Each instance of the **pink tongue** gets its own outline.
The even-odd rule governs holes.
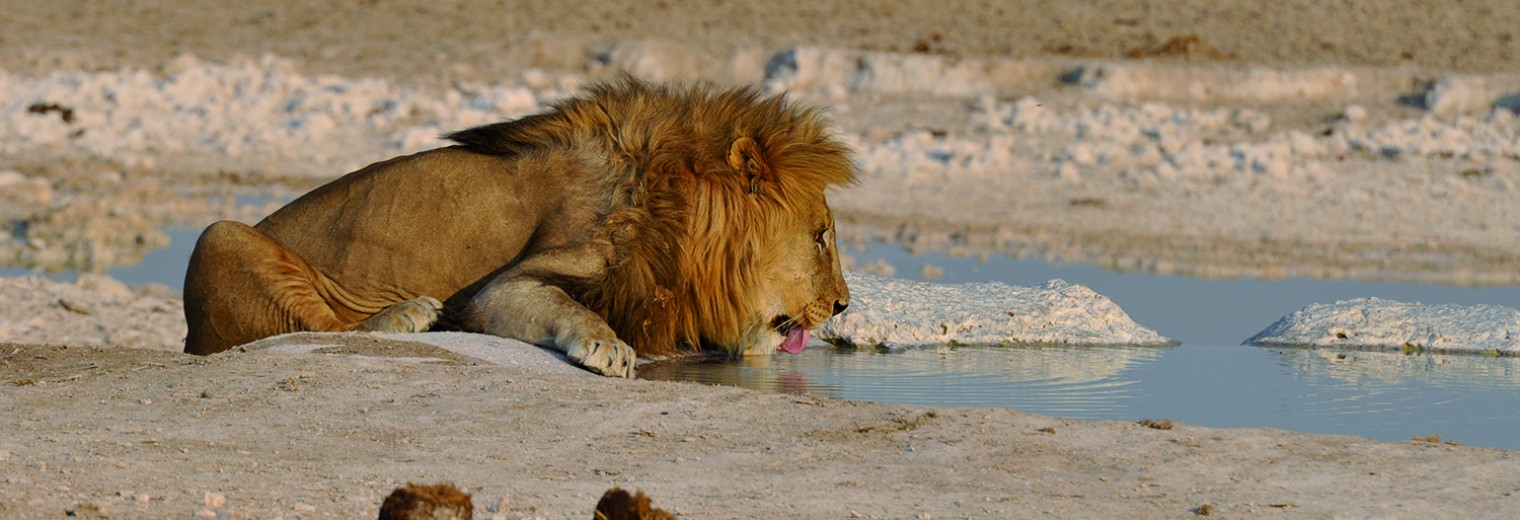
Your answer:
[[[777,348],[781,351],[791,354],[795,354],[799,353],[803,350],[809,336],[808,330],[799,328],[795,328],[788,331],[786,338]]]

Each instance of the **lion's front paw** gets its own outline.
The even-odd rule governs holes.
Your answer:
[[[567,355],[574,361],[594,372],[605,376],[614,377],[632,378],[635,374],[636,354],[630,346],[615,337],[608,338],[586,338],[573,341],[566,350]]]
[[[436,323],[443,306],[439,300],[429,296],[422,296],[393,304],[359,323],[355,330],[374,332],[425,332]]]

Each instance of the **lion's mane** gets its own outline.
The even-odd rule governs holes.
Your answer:
[[[706,85],[661,86],[628,78],[592,87],[589,94],[555,103],[548,111],[517,120],[474,128],[446,136],[464,147],[480,153],[514,156],[549,149],[571,150],[593,169],[590,179],[607,198],[598,239],[610,243],[616,253],[604,275],[595,279],[557,281],[578,301],[606,319],[619,336],[642,355],[656,357],[702,349],[706,345],[737,345],[755,312],[758,290],[769,262],[758,248],[767,236],[784,231],[781,218],[811,204],[824,204],[822,193],[827,187],[855,182],[855,170],[848,147],[833,138],[819,109],[800,107],[780,95],[766,95],[755,88],[721,89]],[[754,139],[763,157],[764,179],[750,179],[730,166],[730,149],[737,138]]]

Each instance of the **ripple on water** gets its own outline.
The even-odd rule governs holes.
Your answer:
[[[640,378],[738,386],[757,390],[817,395],[841,399],[942,406],[999,407],[1079,419],[1121,420],[1166,419],[1210,427],[1270,427],[1309,432],[1349,434],[1394,441],[1433,434],[1472,445],[1519,449],[1520,410],[1511,404],[1520,386],[1520,358],[1254,347],[1235,345],[1185,345],[1177,347],[1075,347],[1071,346],[937,347],[887,352],[816,347],[799,354],[760,358],[690,360],[655,363],[640,368]]]
[[[1134,381],[1120,377],[1133,366],[1154,360],[1164,349],[1148,347],[1072,347],[1068,346],[958,347],[943,346],[887,352],[820,347],[807,349],[796,355],[725,360],[675,361],[647,365],[640,368],[640,378],[730,385],[760,390],[819,395],[841,399],[919,404],[1018,408],[1075,417],[1109,416],[1123,408],[1123,401],[1132,398]]]
[[[1510,403],[1520,385],[1520,360],[1469,355],[1425,354],[1410,355],[1394,352],[1284,348],[1271,350],[1284,371],[1291,375],[1296,385],[1285,389],[1283,399],[1293,402],[1299,424],[1319,425],[1323,430],[1339,432],[1386,431],[1388,438],[1407,438],[1414,435],[1437,433],[1476,444],[1516,448],[1516,442],[1506,434],[1520,424],[1520,412]]]

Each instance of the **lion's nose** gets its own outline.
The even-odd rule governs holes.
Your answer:
[[[836,300],[833,306],[833,315],[837,315],[845,311],[849,304],[848,301],[844,301]]]

